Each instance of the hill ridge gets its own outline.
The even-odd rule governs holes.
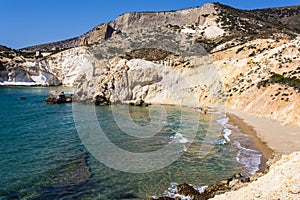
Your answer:
[[[259,21],[262,21],[269,24],[273,27],[278,27],[289,29],[298,33],[300,33],[300,25],[300,21],[296,20],[294,24],[287,20],[283,20],[278,17],[270,21],[270,16],[272,16],[279,10],[283,10],[282,13],[291,8],[296,10],[300,10],[300,6],[292,6],[276,8],[272,8],[249,10],[236,9],[236,8],[215,2],[212,3],[207,3],[202,6],[168,11],[159,11],[131,12],[120,14],[116,19],[106,23],[95,26],[93,29],[80,36],[64,40],[31,46],[19,49],[22,52],[27,52],[63,50],[84,45],[91,45],[96,44],[109,38],[115,33],[120,32],[126,32],[133,29],[140,28],[146,28],[151,25],[156,26],[165,26],[169,25],[173,26],[183,26],[196,25],[203,21],[205,16],[216,15],[220,15],[216,17],[222,18],[223,13],[216,13],[216,10],[222,9],[233,10],[238,14],[246,13],[253,18]],[[92,35],[98,36],[98,38],[88,39]],[[277,24],[278,20],[281,24]]]

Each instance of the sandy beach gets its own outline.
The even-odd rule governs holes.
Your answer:
[[[280,122],[265,118],[257,117],[251,114],[241,111],[231,110],[227,110],[228,115],[244,133],[250,134],[252,135],[256,133],[258,137],[254,137],[255,141],[266,157],[269,153],[270,155],[270,150],[264,147],[264,142],[273,152],[281,154],[289,154],[296,151],[300,151],[300,127],[294,126],[281,125]]]

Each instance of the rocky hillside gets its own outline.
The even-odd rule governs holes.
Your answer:
[[[243,110],[261,116],[279,120],[283,123],[300,125],[299,58],[299,49],[300,39],[297,28],[297,20],[290,22],[297,14],[298,7],[293,7],[248,11],[236,9],[217,3],[210,3],[200,7],[178,11],[162,12],[130,13],[124,14],[108,24],[102,24],[80,37],[60,42],[26,48],[19,52],[2,47],[1,68],[1,84],[19,84],[23,82],[40,85],[57,85],[61,84],[75,87],[74,99],[80,102],[102,104],[137,102],[141,100],[152,103],[183,104],[193,106],[213,106],[217,104],[227,105],[229,108]],[[35,54],[35,51],[50,51],[49,54]],[[291,19],[284,22],[283,18]],[[284,18],[279,13],[284,13]]]
[[[300,5],[296,6],[295,6],[276,8],[260,9],[256,10],[252,10],[251,12],[263,19],[270,21],[274,23],[279,23],[286,27],[287,27],[298,32],[299,34],[300,30],[300,25],[299,27],[300,21]]]
[[[110,26],[106,24],[102,24],[95,27],[91,30],[84,34],[78,37],[73,38],[61,41],[49,43],[33,46],[28,47],[20,49],[21,52],[26,54],[27,53],[39,51],[42,52],[54,52],[54,53],[59,51],[68,49],[80,46],[85,46],[94,44],[99,43],[111,37],[114,32],[114,29]]]

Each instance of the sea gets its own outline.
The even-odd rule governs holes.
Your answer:
[[[243,144],[253,143],[251,136],[243,134],[237,127],[228,124],[228,119],[224,113],[215,111],[204,113],[199,109],[176,106],[158,105],[153,105],[146,107],[137,107],[125,105],[103,106],[85,105],[73,103],[67,104],[48,104],[44,102],[50,90],[58,90],[70,95],[73,91],[69,88],[32,87],[5,86],[0,88],[0,200],[17,199],[123,199],[144,199],[150,196],[157,196],[168,195],[172,187],[185,182],[196,187],[205,186],[227,178],[236,173],[241,173],[248,176],[258,171],[262,155],[259,150],[246,148]],[[230,137],[233,133],[239,137]]]

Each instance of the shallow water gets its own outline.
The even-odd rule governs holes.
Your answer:
[[[235,147],[233,141],[225,142],[222,132],[222,127],[215,121],[223,117],[217,114],[211,114],[203,115],[192,109],[170,106],[131,107],[125,106],[108,106],[98,107],[83,105],[76,105],[80,109],[86,110],[93,108],[100,126],[107,137],[115,146],[128,152],[141,154],[160,150],[169,144],[176,144],[177,158],[169,165],[163,168],[141,173],[128,172],[132,162],[136,162],[139,167],[153,169],[149,163],[139,162],[128,157],[127,164],[113,157],[108,161],[113,161],[122,170],[118,170],[96,158],[97,156],[118,155],[111,151],[105,154],[91,155],[81,139],[82,135],[77,132],[74,121],[74,108],[72,104],[58,105],[48,105],[43,102],[51,88],[21,87],[0,87],[0,175],[1,179],[0,194],[0,199],[142,199],[148,196],[161,195],[173,183],[187,182],[196,185],[207,185],[228,177],[237,172],[249,173],[249,169],[238,162],[236,158],[239,152]],[[146,130],[155,133],[148,137],[141,137],[147,133],[128,125],[123,115],[129,117],[132,123],[142,128],[151,127]],[[87,123],[75,124],[86,133],[96,130]],[[154,170],[157,163],[155,162],[165,154],[161,154],[153,160]],[[173,160],[169,157],[165,157],[160,164],[164,164],[165,160]],[[25,96],[25,101],[19,98]],[[88,121],[90,117],[83,117]],[[196,123],[197,129],[193,128]]]

